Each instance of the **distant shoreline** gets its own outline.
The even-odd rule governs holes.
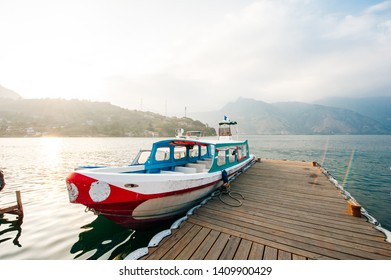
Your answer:
[[[1,136],[0,134],[0,139],[13,138],[18,138],[22,139],[29,138],[81,138],[157,138],[155,139],[163,138],[175,138],[175,136],[112,136],[106,135],[108,136],[103,136],[95,135],[97,136],[82,135],[74,136],[58,135],[36,136]],[[391,135],[391,133],[383,134],[239,134],[239,136],[386,136]],[[205,138],[210,137],[216,137],[216,135],[212,135],[208,136],[203,137]]]

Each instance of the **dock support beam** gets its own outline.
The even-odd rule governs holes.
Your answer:
[[[23,218],[24,214],[23,210],[23,206],[21,198],[21,194],[19,190],[17,191],[16,192],[16,198],[17,204],[13,206],[8,207],[1,209],[0,210],[0,214],[8,213],[10,214],[14,214],[19,216],[19,218]]]

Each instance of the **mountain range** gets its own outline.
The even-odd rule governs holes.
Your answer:
[[[319,100],[313,103],[287,102],[268,103],[254,99],[240,98],[233,102],[229,102],[219,110],[199,113],[188,113],[188,118],[167,117],[152,113],[125,109],[106,102],[96,102],[76,100],[50,99],[23,99],[20,95],[13,91],[0,86],[0,136],[21,136],[25,134],[44,134],[66,136],[174,136],[176,128],[182,128],[186,130],[201,130],[206,135],[214,135],[218,123],[226,115],[231,119],[237,121],[239,125],[239,134],[275,134],[279,135],[288,134],[391,134],[391,97],[344,98],[336,97]]]
[[[369,97],[357,98],[335,97],[329,97],[329,98],[318,100],[316,103],[318,104],[351,110],[360,114],[371,118],[379,122],[389,130],[391,130],[391,97]]]
[[[331,99],[321,101],[317,104],[294,102],[286,102],[268,103],[254,99],[240,98],[233,102],[227,104],[219,110],[205,113],[195,113],[188,116],[206,123],[213,124],[217,123],[226,114],[229,118],[238,122],[239,126],[239,132],[245,134],[352,134],[391,134],[391,110],[387,110],[391,105],[391,98],[385,98],[378,99],[383,101],[378,104],[373,100],[372,107],[368,110],[369,99],[362,100],[362,103],[355,99],[357,106],[349,108],[353,103],[338,102],[338,107],[322,105],[321,102],[335,102]]]

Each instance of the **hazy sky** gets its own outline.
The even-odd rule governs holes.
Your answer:
[[[125,108],[146,110],[169,115],[187,109],[189,113],[217,109],[241,96],[269,102],[282,101],[301,101],[308,102],[328,96],[342,96],[391,95],[391,1],[339,0],[164,0],[76,0],[57,1],[53,0],[0,0],[0,84],[19,93],[25,98],[74,98],[95,101],[107,101]]]

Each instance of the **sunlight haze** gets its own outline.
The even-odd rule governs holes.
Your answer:
[[[391,96],[391,1],[343,1],[279,0],[239,1],[229,0],[199,1],[167,0],[127,1],[123,0],[109,1],[54,1],[0,0],[0,85],[17,92],[24,98],[47,98],[82,99],[94,101],[107,101],[125,108],[141,110],[173,115],[184,111],[185,106],[189,112],[199,112],[218,109],[240,97],[252,98],[266,102],[289,101],[309,102],[329,96]]]

